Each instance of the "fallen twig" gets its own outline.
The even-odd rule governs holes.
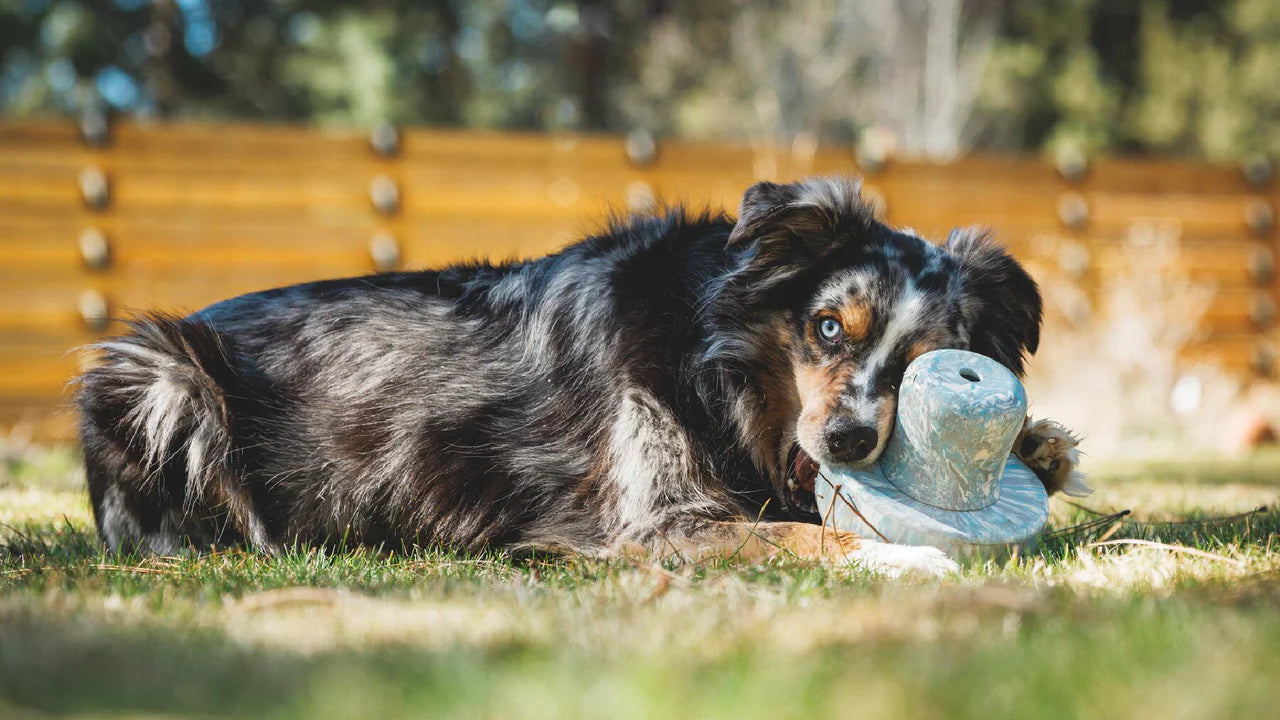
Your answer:
[[[1166,550],[1234,564],[1243,568],[1245,564],[1243,560],[1228,557],[1179,545],[1174,545],[1138,539],[1117,539],[1091,543],[1088,547],[1096,547],[1126,545]]]
[[[1140,525],[1176,526],[1181,525],[1203,525],[1227,523],[1248,519],[1255,515],[1270,512],[1270,507],[1263,505],[1251,510],[1231,515],[1205,518],[1201,519],[1165,520],[1131,518],[1128,522]],[[1109,517],[1115,514],[1097,510],[1069,500],[1063,500],[1066,504],[1096,516]],[[1126,514],[1130,511],[1126,510]]]
[[[176,570],[165,568],[161,568],[138,566],[130,566],[114,564],[96,564],[89,566],[94,569],[108,571],[130,572],[138,574],[155,575],[171,575],[176,574]]]
[[[1120,524],[1130,515],[1131,511],[1127,509],[1119,512],[1103,516],[1098,519],[1077,525],[1046,533],[1045,537],[1051,539],[1080,534],[1097,530],[1113,522]],[[1112,529],[1107,533],[1114,533]]]
[[[828,507],[826,515],[822,519],[820,543],[820,553],[825,558],[825,542],[827,523],[831,522],[834,530],[834,519],[832,511],[841,486],[836,485],[834,489],[833,495]]]
[[[1119,519],[1105,532],[1094,542],[1102,542],[1106,541],[1110,538],[1124,525],[1124,519]]]
[[[839,492],[840,486],[833,483],[819,470],[818,475],[833,488],[833,494],[837,497],[860,519],[883,541],[887,543],[892,542],[878,530],[858,509],[849,499]]]

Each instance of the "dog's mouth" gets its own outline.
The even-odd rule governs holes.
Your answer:
[[[806,453],[800,445],[796,444],[790,453],[789,460],[790,474],[788,480],[789,487],[802,489],[812,493],[814,490],[819,468],[818,464]]]
[[[819,464],[797,443],[793,445],[787,456],[785,475],[782,491],[784,496],[781,500],[788,511],[806,520],[812,520],[818,516],[815,493],[815,485],[819,472]]]

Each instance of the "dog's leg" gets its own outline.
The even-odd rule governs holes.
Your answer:
[[[1028,416],[1020,433],[1014,443],[1014,453],[1040,478],[1049,496],[1061,491],[1067,495],[1078,497],[1089,495],[1093,490],[1084,482],[1084,475],[1078,471],[1079,451],[1079,438],[1059,423],[1049,420],[1035,420]]]
[[[629,545],[619,550],[626,556],[664,559],[675,557],[687,562],[715,559],[741,560],[753,563],[780,557],[854,564],[891,576],[913,573],[940,575],[955,571],[958,566],[937,548],[889,544],[862,538],[853,533],[807,523],[787,522],[755,522],[743,521],[700,523],[697,529],[666,535],[646,545]]]

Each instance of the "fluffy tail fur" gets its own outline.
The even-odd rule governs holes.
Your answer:
[[[103,363],[82,375],[77,400],[82,413],[81,437],[84,447],[89,488],[100,533],[111,549],[173,553],[192,543],[203,544],[245,539],[264,548],[270,546],[254,509],[251,495],[233,468],[234,429],[227,399],[236,395],[244,383],[226,341],[211,327],[196,320],[151,314],[131,322],[132,332],[96,345],[104,354]]]

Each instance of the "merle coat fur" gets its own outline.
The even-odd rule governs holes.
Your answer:
[[[546,259],[314,282],[235,297],[185,317],[148,314],[133,321],[129,333],[100,344],[104,360],[81,378],[78,399],[89,489],[99,530],[109,548],[167,554],[233,543],[273,551],[299,543],[359,543],[392,548],[439,544],[460,548],[558,548],[599,555],[634,549],[698,556],[714,551],[779,548],[801,554],[848,557],[870,544],[850,536],[808,525],[793,495],[797,452],[821,461],[871,462],[883,445],[898,380],[913,354],[936,347],[969,347],[1018,370],[1040,336],[1040,299],[1034,283],[1016,262],[979,232],[957,231],[942,248],[876,221],[851,180],[821,179],[790,185],[758,184],[746,192],[738,219],[676,209],[654,217],[629,218]],[[842,324],[841,345],[815,339],[815,319],[827,317]],[[852,426],[877,435],[851,457],[839,434]]]

